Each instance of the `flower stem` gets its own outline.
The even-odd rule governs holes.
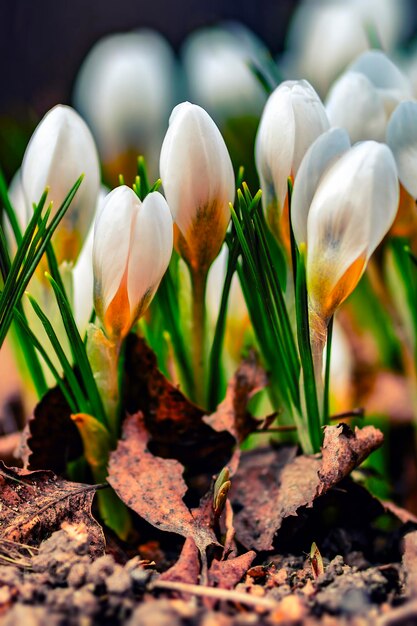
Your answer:
[[[91,325],[87,333],[87,352],[88,356],[105,410],[107,417],[107,426],[114,442],[117,442],[120,426],[118,417],[119,401],[119,391],[118,368],[120,347],[120,343],[107,338],[102,331],[93,325]]]
[[[310,331],[310,338],[313,363],[317,398],[320,414],[323,420],[324,383],[323,378],[323,356],[327,338],[327,321],[319,316],[310,309],[309,321]]]
[[[207,280],[207,271],[199,269],[195,271],[191,270],[192,296],[192,352],[194,375],[195,401],[203,406],[205,405],[205,310],[205,296]]]

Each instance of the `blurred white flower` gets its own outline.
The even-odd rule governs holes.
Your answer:
[[[391,117],[387,127],[386,140],[393,153],[397,164],[399,180],[408,193],[415,199],[417,198],[417,102],[411,101],[400,103]]]
[[[46,187],[49,187],[47,203],[52,202],[55,211],[59,208],[70,190],[81,174],[84,174],[84,178],[69,208],[58,227],[53,240],[55,252],[59,263],[63,261],[75,261],[86,236],[93,218],[99,193],[100,171],[97,153],[93,138],[87,126],[80,116],[68,106],[58,105],[48,112],[36,128],[26,149],[21,170],[21,181],[29,218],[33,203],[38,203]]]
[[[228,151],[218,128],[205,110],[198,106],[186,102],[175,107],[170,118],[170,123],[163,144],[160,157],[160,172],[165,194],[175,222],[180,232],[176,244],[182,256],[193,271],[206,272],[222,246],[230,218],[229,203],[234,200],[235,190],[234,172]]]
[[[145,155],[151,174],[156,174],[158,157],[165,127],[174,99],[176,64],[170,47],[162,36],[151,30],[144,29],[136,32],[110,35],[98,41],[87,56],[80,70],[75,87],[74,99],[75,105],[88,122],[97,141],[100,154],[104,162],[119,169],[116,174],[123,173],[123,164],[120,160],[126,152],[133,151],[132,160],[140,154]]]
[[[287,182],[289,177],[295,178],[301,162],[308,148],[316,138],[330,127],[324,107],[315,91],[307,81],[301,81],[286,81],[279,85],[270,96],[264,109],[257,134],[255,152],[257,169],[260,177],[263,205],[268,223],[272,231],[278,238],[282,237],[282,218],[287,203]]]
[[[259,115],[266,98],[265,92],[251,69],[250,64],[262,65],[267,55],[267,51],[255,35],[242,25],[234,23],[221,26],[201,29],[191,34],[186,41],[183,48],[183,59],[191,100],[206,109],[218,124],[222,124],[227,118],[248,115]]]
[[[322,96],[325,96],[331,84],[356,56],[372,46],[372,37],[377,37],[383,50],[392,51],[408,32],[411,22],[410,17],[411,3],[407,0],[304,0],[297,9],[291,24],[288,39],[288,56],[286,63],[293,75],[308,79]]]
[[[110,192],[103,202],[95,221],[93,249],[94,293],[95,310],[110,338],[117,341],[123,338],[141,315],[145,312],[153,297],[168,266],[172,254],[173,238],[172,217],[164,197],[158,192],[150,193],[142,203],[132,189],[126,186],[121,186]]]
[[[407,79],[390,59],[383,52],[376,50],[364,52],[355,60],[348,69],[335,83],[329,93],[326,103],[326,109],[332,125],[344,127],[349,133],[352,142],[369,139],[381,141],[385,140],[386,125],[395,107],[402,101],[411,97],[411,87]]]
[[[392,115],[387,126],[386,141],[393,152],[397,167],[400,184],[400,198],[398,214],[391,232],[395,236],[408,237],[415,240],[417,233],[417,214],[416,210],[417,188],[417,101],[406,101],[399,104]]]

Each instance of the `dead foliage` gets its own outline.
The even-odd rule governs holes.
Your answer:
[[[322,452],[322,456],[296,456],[296,448],[260,449],[244,454],[233,482],[231,498],[236,511],[235,520],[236,538],[248,549],[267,551],[273,549],[273,541],[285,518],[296,515],[298,510],[303,507],[311,507],[315,499],[326,492],[345,477],[375,449],[382,444],[382,433],[371,426],[353,432],[346,424],[331,426],[326,428]]]
[[[8,468],[0,461],[0,541],[7,541],[34,546],[38,545],[54,531],[60,529],[62,522],[70,522],[75,525],[79,524],[88,529],[91,553],[96,555],[104,552],[104,538],[102,528],[92,516],[91,509],[92,501],[96,490],[95,486],[81,484],[60,479],[50,471],[31,471],[23,469]]]

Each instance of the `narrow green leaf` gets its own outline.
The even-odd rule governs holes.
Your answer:
[[[80,372],[82,381],[88,397],[90,401],[94,416],[105,425],[107,420],[102,402],[87,355],[86,349],[75,322],[68,299],[52,276],[47,273],[45,273],[53,289],[60,311],[69,342],[74,361]],[[91,410],[87,412],[91,413]]]
[[[28,295],[29,300],[35,312],[42,324],[58,359],[63,371],[64,375],[73,394],[79,408],[79,412],[84,412],[89,413],[91,409],[88,399],[86,399],[70,364],[63,350],[50,322],[35,299],[29,293]]]

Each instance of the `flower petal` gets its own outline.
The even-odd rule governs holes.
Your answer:
[[[338,158],[350,148],[349,136],[345,130],[340,128],[333,128],[320,135],[313,143],[307,151],[295,179],[291,207],[291,220],[295,238],[298,246],[307,240],[307,223],[308,215],[313,198],[320,181],[325,172],[331,165]]]
[[[413,198],[417,198],[417,102],[410,101],[399,104],[390,119],[387,129],[387,142],[393,153],[397,166],[399,178],[403,186]]]
[[[369,79],[363,74],[357,72],[349,71],[344,74],[333,86],[326,101],[326,108],[331,124],[345,128],[348,132],[352,143],[367,139],[384,140],[387,119],[383,100],[379,92]]]
[[[143,203],[137,211],[132,236],[132,242],[128,265],[127,289],[133,324],[138,314],[144,298],[146,298],[145,306],[149,304],[170,262],[173,246],[173,225],[171,213],[164,197],[158,192],[153,192],[146,197]]]

